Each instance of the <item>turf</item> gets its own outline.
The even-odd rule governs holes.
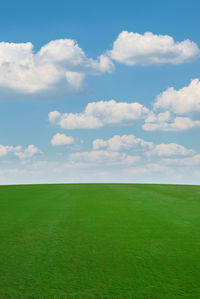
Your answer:
[[[52,185],[0,186],[0,298],[138,298],[200,298],[200,186],[155,185],[129,184],[60,184]]]

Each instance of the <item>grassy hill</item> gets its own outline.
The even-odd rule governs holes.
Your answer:
[[[56,185],[0,186],[0,298],[139,298],[200,298],[200,186],[153,185],[135,184],[60,184]]]

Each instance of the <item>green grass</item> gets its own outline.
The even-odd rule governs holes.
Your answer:
[[[0,186],[0,298],[116,298],[191,298],[200,298],[200,186],[154,185],[132,184],[65,184],[61,185],[44,185]]]

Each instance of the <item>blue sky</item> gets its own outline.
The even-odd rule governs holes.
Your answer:
[[[0,155],[0,184],[67,182],[134,182],[199,184],[200,166],[200,91],[199,72],[200,66],[199,1],[146,1],[68,1],[5,1],[1,2],[0,21],[0,103],[1,108]]]

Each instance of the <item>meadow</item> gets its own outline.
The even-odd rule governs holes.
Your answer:
[[[0,186],[0,298],[116,298],[171,298],[200,298],[200,186],[135,184],[54,184],[50,185],[34,185]]]

